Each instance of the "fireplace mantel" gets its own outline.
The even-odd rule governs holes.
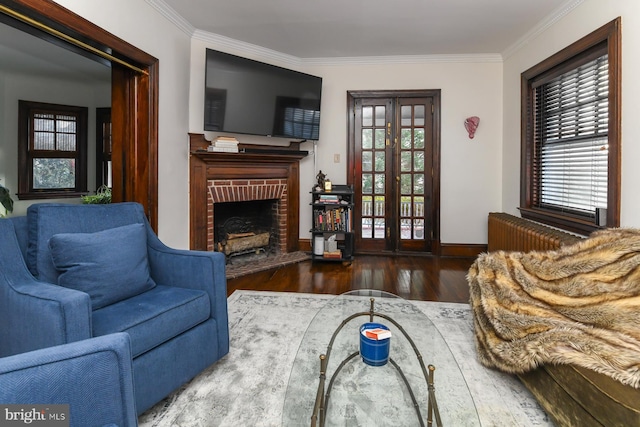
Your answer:
[[[202,134],[189,134],[190,138],[190,248],[196,250],[208,250],[207,237],[213,221],[207,206],[209,191],[208,183],[213,180],[256,180],[283,179],[287,182],[286,251],[291,252],[299,250],[299,161],[306,156],[307,152],[298,150],[297,147],[240,146],[241,150],[248,147],[251,152],[233,153],[206,151],[210,143]]]

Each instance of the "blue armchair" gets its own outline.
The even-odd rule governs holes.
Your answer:
[[[172,249],[162,244],[150,227],[140,205],[135,203],[118,203],[107,205],[79,205],[42,203],[30,206],[26,216],[0,219],[0,357],[8,356],[118,332],[127,332],[131,339],[136,412],[142,413],[207,367],[228,353],[229,343],[224,255],[218,253]]]
[[[137,416],[134,403],[132,365],[129,336],[125,333],[117,333],[64,345],[51,347],[0,359],[0,404],[17,404],[27,412],[34,407],[28,405],[49,405],[64,404],[69,405],[67,414],[70,425],[75,427],[110,426],[128,427],[137,425]],[[7,418],[2,414],[1,419]]]

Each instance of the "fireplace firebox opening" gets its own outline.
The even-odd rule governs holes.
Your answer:
[[[233,257],[250,254],[256,254],[260,253],[273,254],[278,251],[279,228],[277,224],[278,212],[278,200],[267,199],[265,200],[256,200],[218,203],[214,204],[214,250],[224,253],[228,262]]]

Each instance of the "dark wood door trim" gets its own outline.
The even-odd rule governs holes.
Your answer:
[[[433,98],[433,118],[432,175],[432,194],[431,217],[433,232],[430,253],[439,254],[441,249],[440,234],[440,195],[441,157],[440,124],[441,90],[437,89],[429,89],[425,90],[384,90],[362,91],[347,91],[347,124],[348,128],[347,137],[347,170],[351,172],[347,174],[347,184],[353,185],[359,177],[355,174],[362,169],[356,164],[355,139],[354,131],[355,127],[355,116],[356,100],[362,98],[403,98],[420,97]]]
[[[79,40],[134,65],[143,71],[137,72],[116,63],[112,63],[112,70],[113,170],[113,201],[134,201],[142,204],[152,227],[157,231],[158,191],[158,59],[137,48],[51,0],[12,0],[3,2],[4,5],[69,36]],[[97,60],[94,54],[88,53],[54,36],[32,29],[27,31],[55,44]],[[24,30],[24,24],[13,25]],[[2,21],[9,23],[5,14]]]

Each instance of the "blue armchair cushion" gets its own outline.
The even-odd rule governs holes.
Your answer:
[[[53,263],[59,272],[58,285],[82,291],[89,294],[92,304],[92,309],[95,310],[137,295],[154,288],[156,284],[150,276],[147,255],[146,230],[144,224],[133,224],[91,233],[61,233],[53,235],[48,243]]]
[[[210,301],[206,292],[198,290],[168,286],[158,285],[153,289],[144,293],[108,306],[93,312],[92,323],[94,336],[99,336],[117,332],[127,332],[131,338],[133,357],[136,357],[175,337],[209,319],[211,312]]]
[[[26,257],[26,263],[32,275],[39,280],[50,283],[57,283],[58,272],[53,263],[49,248],[49,241],[53,235],[61,233],[91,233],[137,223],[144,225],[146,221],[141,205],[134,203],[98,204],[92,205],[77,204],[37,203],[30,206],[27,210],[28,239]]]

